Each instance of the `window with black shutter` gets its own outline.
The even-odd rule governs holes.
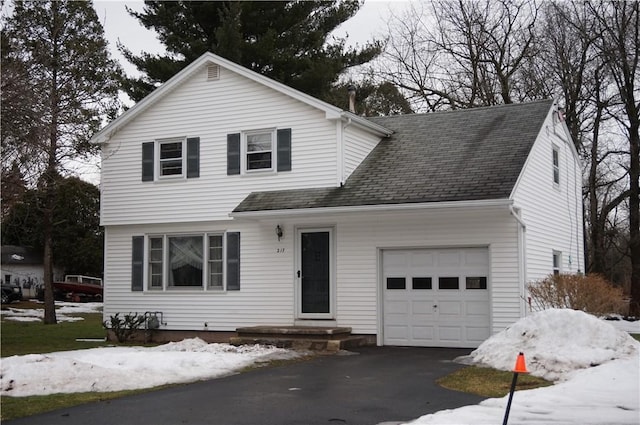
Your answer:
[[[150,181],[175,178],[195,178],[200,176],[200,137],[191,137],[189,138],[179,138],[163,139],[152,142],[144,142],[142,145],[142,181]]]

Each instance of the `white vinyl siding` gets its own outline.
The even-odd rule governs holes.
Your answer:
[[[584,272],[584,254],[582,216],[581,166],[575,156],[573,147],[567,139],[559,123],[554,123],[550,114],[545,123],[531,152],[512,196],[515,206],[521,210],[522,218],[527,227],[525,234],[527,282],[541,279],[554,272],[552,251],[562,252],[562,263],[560,269],[565,273]],[[551,153],[555,149],[559,150],[559,185],[554,184],[551,177],[553,162]]]
[[[335,186],[337,177],[337,134],[335,122],[326,119],[325,113],[232,72],[221,72],[219,80],[214,83],[205,81],[206,66],[117,132],[102,149],[101,218],[102,225],[156,223],[177,221],[194,222],[206,217],[213,220],[225,220],[238,203],[253,191]],[[285,173],[252,173],[236,176],[227,176],[227,134],[262,128],[292,128],[292,170]],[[151,182],[141,182],[141,144],[177,134],[185,134],[200,137],[200,177],[196,179],[167,179]]]
[[[362,130],[349,125],[344,131],[345,142],[344,145],[344,179],[346,180],[351,174],[360,164],[373,149],[381,139],[380,137],[372,135]]]
[[[295,320],[294,288],[295,276],[295,229],[321,225],[335,227],[336,249],[336,324],[352,327],[354,333],[378,334],[380,278],[379,263],[382,250],[388,248],[489,247],[490,263],[492,332],[496,332],[515,322],[523,314],[520,304],[522,293],[518,285],[517,226],[506,208],[487,211],[457,209],[425,212],[363,213],[279,221],[284,234],[279,242],[275,230],[276,224],[272,221],[233,221],[166,225],[126,226],[108,226],[106,230],[106,254],[109,259],[105,269],[105,317],[120,312],[153,310],[163,312],[167,329],[184,330],[211,330],[232,331],[241,326],[266,325],[292,325]],[[131,236],[138,234],[220,232],[226,229],[241,232],[241,290],[224,292],[183,290],[131,292]]]

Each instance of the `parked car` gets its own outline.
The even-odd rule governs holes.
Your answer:
[[[55,300],[64,301],[83,302],[90,301],[102,301],[103,293],[103,286],[101,278],[78,275],[66,275],[63,282],[53,281],[52,286]],[[44,288],[40,288],[35,296],[40,300],[44,300]]]
[[[9,303],[15,301],[21,301],[23,296],[21,286],[14,284],[3,283],[1,286],[1,303],[4,304]]]

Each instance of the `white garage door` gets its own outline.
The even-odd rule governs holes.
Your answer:
[[[448,347],[476,347],[490,335],[489,271],[489,256],[487,248],[466,248],[462,249],[434,249],[388,250],[383,251],[383,344],[388,345]]]

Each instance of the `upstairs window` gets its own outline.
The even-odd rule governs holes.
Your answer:
[[[159,150],[159,177],[174,176],[181,176],[183,172],[183,161],[185,156],[183,150],[183,140],[171,140],[167,141],[162,141],[158,142]]]
[[[273,166],[272,162],[273,158],[273,142],[274,136],[273,131],[266,131],[262,132],[258,132],[246,133],[245,138],[246,166],[246,171],[261,170],[272,170]]]
[[[227,175],[237,175],[255,173],[260,176],[260,171],[282,172],[292,170],[292,131],[290,127],[274,130],[252,130],[241,133],[235,133],[227,134]]]
[[[553,179],[554,185],[559,185],[560,181],[560,164],[559,155],[560,155],[558,147],[554,147],[552,151],[552,157],[553,175]]]
[[[191,137],[189,138],[180,138],[162,139],[155,141],[142,143],[142,182],[164,179],[179,178],[190,178],[199,177],[200,171],[200,146],[200,141],[199,137]]]

